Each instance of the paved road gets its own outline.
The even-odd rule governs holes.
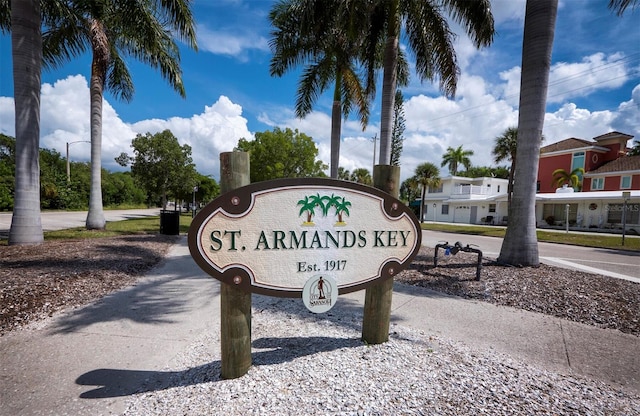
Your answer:
[[[539,247],[540,261],[546,264],[575,269],[640,282],[640,253],[636,252],[591,248],[540,242]],[[452,244],[458,240],[463,244],[473,244],[483,251],[484,256],[496,258],[499,254],[502,243],[502,238],[458,234],[430,231],[423,231],[423,245],[433,247],[440,242],[447,241]],[[78,227],[84,227],[86,219],[87,211],[77,212],[42,212],[41,217],[43,228],[46,231]],[[133,218],[159,215],[160,208],[151,209],[115,210],[105,211],[105,220],[110,221],[116,221]],[[11,222],[11,213],[0,213],[0,238],[7,238]]]
[[[540,242],[538,243],[540,261],[546,264],[585,271],[633,281],[640,283],[640,252],[613,250]],[[484,256],[492,258],[498,258],[503,240],[502,238],[448,233],[432,231],[423,231],[422,245],[434,248],[437,243],[448,242],[452,244],[458,241],[464,245],[471,244],[475,245],[482,251]]]
[[[86,223],[87,211],[82,211],[64,212],[57,211],[53,212],[41,212],[41,222],[44,231],[49,231],[80,227],[84,227]],[[106,221],[114,221],[151,216],[160,216],[160,208],[153,208],[151,209],[108,210],[104,211]],[[12,213],[0,213],[0,237],[7,238],[11,223]]]

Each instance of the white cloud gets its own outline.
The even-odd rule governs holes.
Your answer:
[[[464,76],[460,79],[457,100],[419,95],[405,99],[405,114],[406,124],[404,148],[401,159],[401,176],[403,180],[412,175],[417,165],[428,161],[439,166],[446,148],[461,146],[476,153],[471,158],[474,165],[493,165],[491,150],[495,138],[507,128],[517,124],[517,110],[514,104],[500,97],[509,80],[493,86],[478,76]],[[232,150],[241,136],[252,140],[253,134],[247,129],[247,121],[242,115],[243,108],[223,95],[216,102],[188,118],[148,119],[131,124],[123,122],[108,101],[103,102],[103,167],[114,170],[119,168],[113,160],[121,151],[131,153],[130,143],[137,133],[156,132],[169,128],[181,142],[192,146],[194,160],[199,172],[219,177],[219,153]],[[41,146],[55,149],[64,155],[66,142],[89,140],[88,93],[87,80],[81,76],[70,76],[51,85],[45,84],[42,89]],[[617,109],[608,111],[592,111],[568,102],[552,113],[547,113],[544,132],[546,145],[571,137],[589,139],[614,129],[640,138],[640,85],[636,85],[627,101],[620,103]],[[315,110],[304,119],[297,119],[291,109],[279,108],[265,109],[258,119],[269,126],[297,129],[312,137],[318,146],[320,159],[328,164],[330,160],[330,114]],[[373,162],[373,136],[378,134],[379,125],[372,124],[363,133],[358,120],[343,121],[340,166],[351,171],[357,168],[371,169]],[[13,98],[0,96],[0,129],[4,134],[13,135]],[[71,160],[89,161],[90,156],[89,145],[76,144],[71,150]],[[441,175],[448,174],[443,167]]]
[[[198,44],[200,50],[218,54],[232,56],[243,61],[248,59],[247,55],[249,50],[269,51],[268,40],[264,37],[252,32],[246,32],[242,33],[237,31],[231,32],[212,30],[203,25],[198,25],[197,30]]]
[[[560,62],[552,65],[549,76],[548,103],[561,103],[571,99],[587,96],[601,90],[612,90],[620,87],[628,80],[633,69],[627,66],[627,60],[622,53],[615,53],[607,56],[601,52],[583,58],[581,62],[568,63]],[[518,104],[519,96],[521,68],[517,66],[505,71],[500,72],[499,76],[505,83],[503,87],[503,95],[508,102],[514,105]]]
[[[253,135],[247,128],[247,121],[242,115],[242,107],[232,102],[226,96],[222,96],[211,106],[205,106],[204,112],[196,114],[189,118],[173,117],[167,120],[154,119],[141,121],[131,125],[132,130],[143,135],[148,132],[155,133],[168,129],[176,136],[181,144],[189,144],[192,148],[192,156],[197,168],[200,173],[219,177],[219,153],[232,151],[240,138],[252,139]]]
[[[640,140],[640,83],[634,87],[631,95],[631,99],[620,104],[617,112],[612,120],[611,125],[614,130],[634,135],[636,140]],[[631,142],[627,145],[634,146]]]
[[[167,129],[171,130],[181,144],[189,144],[192,148],[192,155],[198,171],[219,178],[219,153],[232,150],[242,136],[250,140],[253,136],[247,127],[247,121],[242,115],[242,107],[232,102],[225,96],[221,96],[212,106],[205,106],[204,111],[189,118],[172,117],[166,120],[156,119],[142,120],[133,124],[123,122],[108,101],[103,100],[103,118],[102,163],[104,168],[111,170],[121,169],[113,159],[122,152],[132,153],[130,146],[132,140],[137,134],[154,133]],[[53,84],[43,84],[41,96],[41,147],[53,149],[65,155],[67,142],[81,142],[90,140],[89,101],[89,91],[86,79],[80,75],[68,77]],[[9,97],[0,97],[0,120],[3,133],[14,136],[13,122],[14,112],[13,99]],[[90,161],[90,145],[79,143],[70,147],[70,159],[77,161]]]
[[[582,62],[572,63],[560,62],[553,65],[551,69],[549,80],[548,103],[563,102],[568,99],[586,96],[598,90],[609,90],[619,88],[628,80],[629,74],[624,55],[620,53],[615,53],[607,56],[601,52],[583,58]]]
[[[14,101],[13,97],[0,97],[0,133],[10,136],[15,137],[15,108]]]

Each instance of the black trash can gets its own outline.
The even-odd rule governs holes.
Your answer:
[[[178,211],[161,210],[160,215],[160,233],[166,235],[178,235],[180,228],[180,212]]]

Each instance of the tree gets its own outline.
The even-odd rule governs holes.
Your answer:
[[[451,175],[455,175],[457,173],[459,165],[463,165],[467,170],[471,166],[471,162],[468,156],[472,156],[475,153],[471,150],[464,150],[462,145],[455,149],[448,147],[446,152],[443,156],[441,167],[448,165],[448,168]]]
[[[404,101],[403,96],[400,90],[397,89],[394,102],[394,121],[392,133],[391,154],[390,165],[395,166],[400,166],[400,158],[403,148],[405,125]]]
[[[43,38],[46,62],[55,67],[90,50],[92,55],[90,83],[91,165],[91,188],[86,225],[87,229],[103,229],[105,225],[101,184],[102,102],[105,89],[127,102],[132,100],[134,91],[133,82],[124,58],[135,58],[159,70],[163,78],[184,98],[185,93],[181,77],[179,49],[173,37],[183,40],[187,45],[196,49],[194,21],[191,14],[189,0],[158,0],[139,2],[121,0],[111,1],[98,0],[90,2],[80,1],[72,2],[70,13],[59,18],[48,29]]]
[[[351,173],[350,178],[351,181],[367,185],[373,185],[373,180],[371,174],[368,169],[364,168],[357,168]]]
[[[560,187],[565,184],[570,185],[575,191],[580,191],[582,187],[582,177],[586,171],[580,167],[568,172],[563,169],[556,169],[552,174],[554,179],[552,184],[558,187]]]
[[[344,168],[343,167],[339,167],[338,170],[338,174],[337,178],[343,180],[350,180],[351,178],[350,172]]]
[[[259,132],[255,134],[255,139],[251,141],[241,138],[237,145],[236,149],[250,153],[250,165],[254,167],[251,171],[250,176],[251,182],[257,182],[271,179],[305,177],[326,176],[323,171],[328,168],[322,161],[316,160],[318,150],[312,138],[296,130],[276,128],[272,131]]]
[[[517,127],[510,127],[504,131],[502,135],[495,138],[495,144],[492,150],[492,154],[496,163],[500,163],[504,160],[510,161],[509,173],[507,190],[508,198],[508,207],[511,207],[511,202],[513,187],[513,181],[516,165],[517,157],[516,153],[517,149],[517,138],[518,132]]]
[[[370,96],[366,92],[358,72],[357,56],[361,54],[361,32],[359,28],[366,23],[366,15],[357,8],[347,7],[343,1],[326,0],[318,4],[313,0],[285,0],[275,4],[268,17],[275,29],[270,43],[273,54],[270,66],[271,75],[280,76],[300,64],[304,65],[297,92],[296,105],[296,115],[301,118],[310,113],[318,96],[328,88],[332,81],[334,85],[331,130],[331,152],[330,175],[333,179],[338,177],[339,156],[342,114],[346,119],[354,106],[359,115],[363,129],[368,125]]]
[[[540,148],[546,105],[546,100],[558,4],[558,0],[527,0],[525,16],[522,59],[517,147],[516,156],[518,163],[514,176],[515,185],[508,216],[509,222],[498,259],[499,263],[527,266],[539,266],[539,259],[536,229],[535,206],[536,185]]]
[[[471,166],[465,171],[456,173],[459,176],[472,178],[485,177],[493,177],[497,178],[508,179],[509,175],[509,169],[504,166],[493,167],[489,166]]]
[[[419,190],[420,192],[420,186],[417,181],[415,176],[408,178],[402,182],[400,189],[400,198],[408,204],[410,204],[420,195]]]
[[[630,6],[635,9],[638,3],[638,0],[610,0],[609,3],[609,8],[613,10],[620,16],[624,13],[626,9]]]
[[[639,139],[634,141],[634,145],[631,149],[627,154],[627,156],[635,156],[640,155],[640,143]]]
[[[437,166],[429,162],[425,162],[416,167],[414,176],[415,180],[419,185],[421,189],[421,201],[419,218],[422,223],[424,220],[424,205],[426,193],[429,187],[434,188],[440,187],[441,179],[439,176],[439,170]]]
[[[467,1],[401,0],[375,1],[374,8],[371,13],[366,45],[368,79],[371,84],[375,78],[376,63],[380,53],[378,45],[384,44],[383,61],[383,75],[379,163],[385,165],[390,163],[391,149],[391,137],[395,94],[397,86],[397,72],[401,26],[405,28],[409,49],[414,53],[416,60],[415,70],[421,80],[440,78],[440,90],[448,96],[454,96],[459,70],[453,45],[453,41],[455,37],[441,11],[446,11],[452,19],[462,26],[476,47],[487,46],[492,42],[494,33],[494,24],[489,0]]]
[[[149,202],[161,199],[163,209],[165,209],[168,195],[178,198],[185,193],[190,194],[196,183],[196,177],[195,166],[192,161],[191,154],[191,147],[185,144],[181,146],[170,130],[154,134],[148,133],[144,135],[139,134],[131,141],[134,152],[132,159],[131,172],[134,178],[146,192]]]
[[[16,146],[15,139],[0,133],[0,211],[9,211],[13,210],[15,177],[15,148]]]
[[[214,178],[197,173],[196,176],[196,186],[199,188],[196,192],[196,201],[204,202],[207,203],[211,201],[215,198],[220,194],[220,186]]]
[[[39,141],[40,127],[40,98],[42,54],[41,19],[40,0],[11,0],[10,20],[6,1],[0,18],[3,30],[7,29],[10,21],[13,64],[16,147],[14,208],[9,236],[9,244],[36,244],[44,241],[40,215]]]

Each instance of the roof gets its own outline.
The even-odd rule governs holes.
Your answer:
[[[611,138],[620,138],[618,137],[625,138],[626,141],[627,140],[632,139],[634,136],[623,133],[621,133],[617,131],[613,131],[593,138],[596,141],[600,141],[605,140]]]
[[[575,138],[569,138],[543,147],[539,150],[541,154],[576,149],[580,148],[596,146],[598,144],[593,141]]]
[[[608,200],[613,199],[622,201],[622,191],[592,191],[588,192],[560,193],[542,193],[536,194],[536,201],[572,200]],[[635,203],[640,197],[640,190],[630,190],[630,199]]]
[[[640,155],[635,156],[623,156],[616,159],[612,161],[608,162],[596,169],[588,172],[585,176],[591,176],[595,175],[615,172],[619,172],[640,171]]]

